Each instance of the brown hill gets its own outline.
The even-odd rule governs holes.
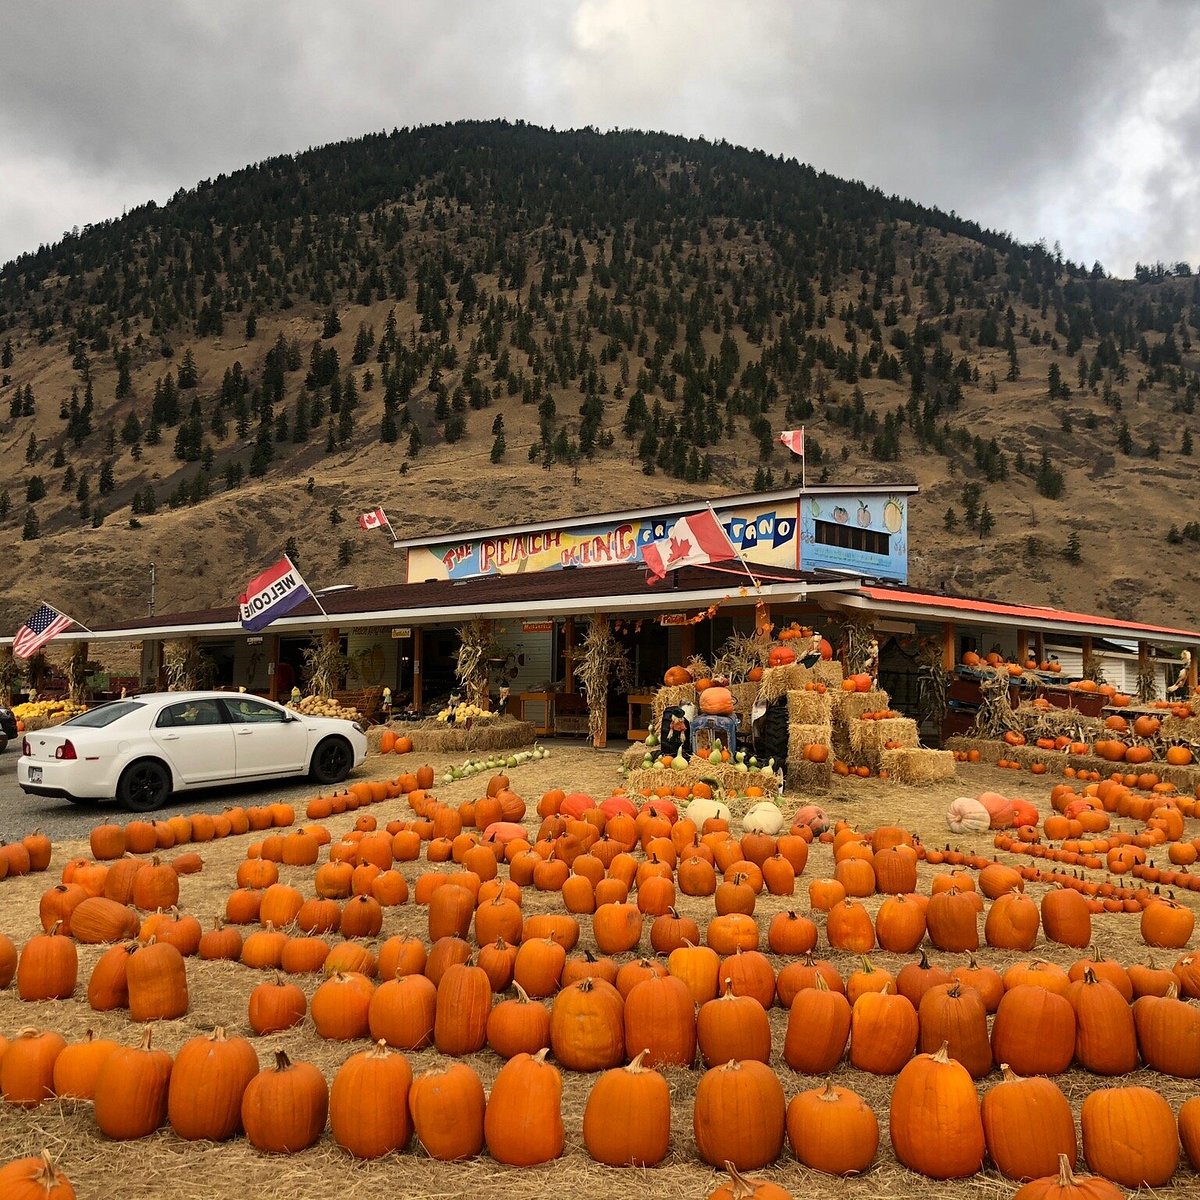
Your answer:
[[[1120,282],[939,213],[748,151],[656,135],[553,134],[523,126],[459,125],[396,133],[259,165],[17,260],[0,271],[0,344],[4,345],[0,454],[8,496],[1,627],[10,632],[42,598],[89,623],[147,611],[153,563],[159,612],[231,602],[245,581],[289,544],[313,586],[393,580],[403,568],[384,535],[359,533],[356,513],[383,503],[399,535],[554,517],[798,482],[799,466],[773,439],[780,429],[804,423],[810,436],[809,481],[918,481],[923,492],[910,511],[912,583],[1190,626],[1200,623],[1194,437],[1200,303],[1195,280],[1157,269]]]

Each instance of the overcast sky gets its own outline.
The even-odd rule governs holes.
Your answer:
[[[941,207],[1029,241],[1060,242],[1066,256],[1128,276],[1136,261],[1200,262],[1200,3],[1190,0],[598,0],[141,0],[0,0],[0,262],[133,206],[273,155],[392,127],[467,118],[520,118],[546,126],[654,129],[762,148]]]

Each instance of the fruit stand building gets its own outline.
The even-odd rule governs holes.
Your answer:
[[[1200,655],[1200,632],[1040,607],[941,595],[908,586],[908,509],[917,489],[912,486],[821,486],[714,498],[710,505],[737,552],[734,560],[674,570],[652,587],[643,564],[645,547],[666,537],[676,521],[710,507],[703,501],[398,540],[396,580],[375,586],[332,588],[254,635],[240,628],[236,606],[162,615],[64,634],[60,640],[85,640],[99,659],[104,641],[141,641],[143,689],[165,684],[163,650],[168,642],[192,644],[210,665],[215,683],[285,699],[300,679],[303,649],[316,637],[337,637],[349,661],[346,690],[377,696],[387,686],[397,709],[426,710],[455,691],[459,630],[470,621],[488,622],[492,696],[505,687],[510,710],[534,722],[543,735],[584,733],[587,719],[574,673],[584,622],[602,613],[626,650],[634,674],[628,692],[610,697],[609,726],[614,735],[644,731],[651,697],[667,667],[697,654],[711,661],[734,631],[748,633],[766,619],[779,628],[794,622],[823,632],[836,646],[846,623],[873,628],[882,648],[880,680],[897,708],[917,717],[920,673],[931,661],[950,673],[967,653],[997,653],[1020,665],[1057,662],[1062,679],[1100,669],[1119,686],[1129,686],[1138,671],[1157,671],[1159,695],[1177,674],[1181,649],[1193,650],[1191,687]],[[953,723],[926,720],[925,740],[960,731]],[[949,717],[968,717],[970,706],[951,694]]]

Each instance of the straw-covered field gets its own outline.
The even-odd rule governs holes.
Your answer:
[[[722,1177],[697,1159],[692,1130],[692,1099],[703,1068],[665,1070],[673,1097],[671,1153],[663,1165],[647,1170],[602,1168],[587,1157],[581,1134],[583,1108],[596,1077],[564,1072],[565,1155],[557,1162],[534,1168],[505,1168],[488,1157],[452,1165],[430,1159],[415,1141],[406,1152],[368,1163],[352,1160],[327,1135],[311,1150],[284,1156],[262,1156],[243,1137],[224,1144],[184,1142],[167,1128],[137,1142],[109,1142],[96,1131],[89,1102],[49,1102],[30,1110],[0,1106],[0,1162],[48,1148],[83,1197],[239,1198],[246,1197],[458,1197],[462,1196],[695,1197],[708,1195]],[[1031,800],[1047,813],[1050,781],[982,765],[959,768],[959,778],[909,788],[883,779],[834,778],[831,792],[818,798],[830,815],[866,827],[900,824],[934,846],[949,840],[944,815],[952,797],[992,789]],[[799,1196],[893,1197],[938,1195],[953,1200],[1012,1196],[1017,1186],[989,1169],[960,1182],[939,1183],[907,1171],[893,1158],[887,1135],[892,1077],[876,1077],[842,1064],[835,1077],[867,1099],[880,1121],[882,1145],[867,1176],[842,1180],[804,1169],[786,1150],[775,1165],[753,1174],[774,1180]],[[238,964],[188,960],[190,1010],[185,1018],[156,1025],[154,1043],[173,1054],[186,1039],[217,1027],[249,1037],[247,997],[265,975]],[[0,1032],[11,1038],[24,1025],[56,1029],[70,1042],[89,1030],[130,1045],[141,1036],[124,1011],[93,1013],[83,997],[91,968],[103,947],[79,946],[80,974],[74,1000],[23,1004],[13,986],[0,993]],[[526,824],[536,830],[534,807],[540,794],[557,785],[603,797],[617,782],[617,754],[557,748],[552,757],[511,771],[512,785],[530,803]],[[181,878],[181,906],[208,926],[233,888],[236,868],[255,834],[203,844],[204,870]],[[89,853],[86,841],[57,844],[49,873],[0,881],[0,928],[18,943],[40,932],[37,901],[71,857]],[[254,1040],[261,1064],[269,1064],[276,1048],[318,1065],[329,1079],[348,1056],[368,1044],[322,1041],[309,1019],[285,1034]],[[1165,1095],[1174,1109],[1197,1091],[1196,1084],[1143,1070],[1123,1079],[1103,1079],[1075,1069],[1057,1078],[1076,1112],[1088,1091],[1114,1084],[1144,1084]],[[1103,953],[1127,964],[1147,958],[1136,915],[1094,916],[1095,941]],[[808,915],[807,881],[832,874],[832,848],[816,844],[793,897],[759,896],[755,915],[763,932],[773,914],[791,909]],[[822,1081],[791,1072],[780,1055],[788,1011],[772,1008],[773,1061],[788,1098]],[[386,910],[380,940],[395,934],[427,935],[425,910],[411,903]],[[456,804],[482,794],[484,775],[435,789],[442,800]],[[1182,1163],[1172,1185],[1155,1194],[1182,1199],[1200,1194],[1200,1179]],[[413,758],[371,757],[364,774],[378,779],[412,768]],[[382,825],[413,816],[403,798],[364,808]],[[713,914],[713,900],[679,895],[678,908],[705,926]],[[526,912],[559,911],[560,896],[527,888],[522,902]],[[502,1062],[487,1049],[467,1059],[489,1088]],[[281,866],[281,879],[312,895],[312,868]],[[817,952],[833,961],[844,977],[859,965],[854,956],[829,950],[823,935]],[[1035,953],[1067,966],[1082,954],[1040,941]],[[984,947],[979,959],[1001,970],[1020,956]],[[992,854],[992,834],[952,840],[966,849]],[[877,953],[871,961],[895,973],[912,957]],[[437,1061],[433,1049],[407,1055],[415,1075]],[[357,813],[325,820],[334,838],[353,827]],[[421,861],[399,864],[410,883],[430,866]],[[589,918],[583,917],[579,951],[594,947]],[[921,863],[918,874],[923,891],[938,868]],[[317,976],[297,976],[309,998],[318,984]],[[955,966],[954,956],[933,953],[933,961]],[[998,1080],[995,1072],[979,1085],[981,1095]],[[439,776],[452,759],[432,758]],[[1168,966],[1175,956],[1169,951],[1156,954]],[[882,897],[865,901],[873,912]],[[1026,886],[1037,899],[1041,885]],[[648,949],[648,920],[641,948]],[[785,963],[772,955],[776,972]],[[1196,908],[1195,892],[1184,899]],[[823,914],[811,914],[823,929]]]

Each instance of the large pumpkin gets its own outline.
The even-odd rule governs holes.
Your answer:
[[[890,1103],[890,1130],[893,1149],[899,1161],[910,1169],[935,1179],[960,1178],[975,1174],[982,1165],[985,1149],[985,1139],[979,1101],[974,1082],[965,1067],[949,1057],[944,1044],[936,1054],[922,1054],[907,1064],[897,1078]]]
[[[692,675],[687,669],[681,666],[672,666],[665,672],[664,679],[664,685],[671,687],[683,686],[692,682]]]
[[[771,648],[768,657],[768,666],[774,667],[791,664],[796,661],[795,651],[789,646],[780,645]]]
[[[732,715],[734,711],[734,698],[729,688],[713,685],[700,692],[699,697],[699,707],[703,713],[717,715]]]

